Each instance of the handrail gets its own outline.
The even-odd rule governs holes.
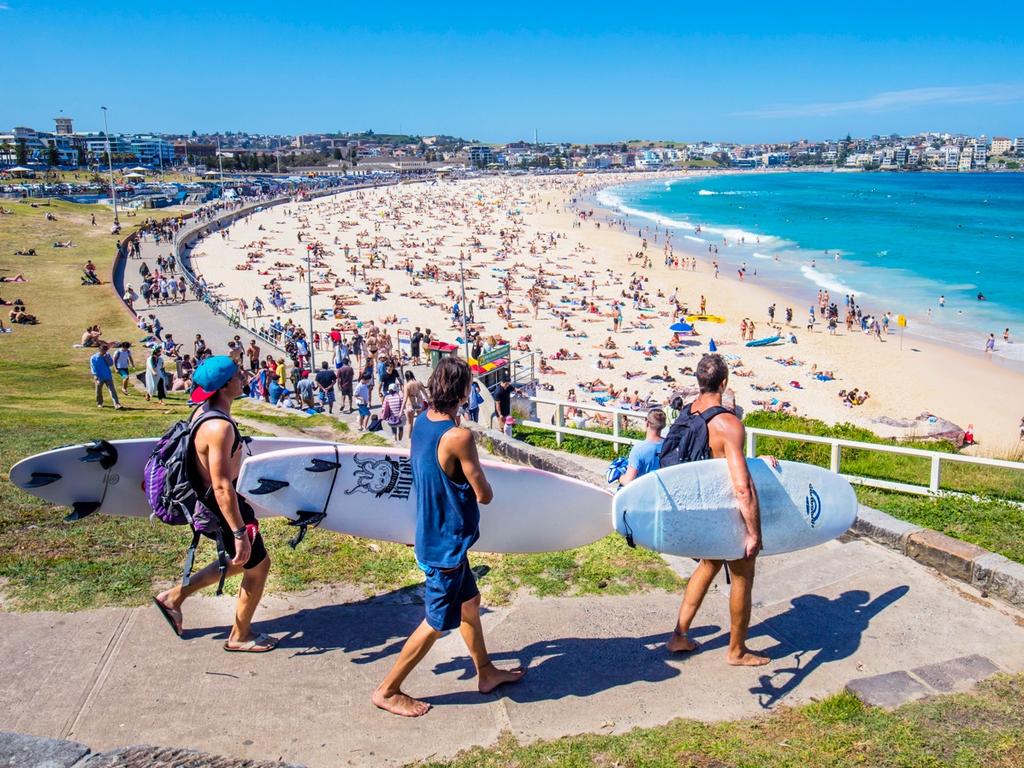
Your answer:
[[[925,495],[956,494],[960,492],[941,488],[941,462],[952,462],[1014,470],[1024,472],[1024,463],[1007,460],[939,452],[906,446],[893,445],[751,427],[746,427],[746,453],[748,457],[755,458],[758,438],[775,438],[830,446],[830,470],[841,475],[852,483],[892,490]],[[620,431],[620,418],[643,418],[648,411],[636,411],[544,397],[531,396],[530,400],[536,404],[556,407],[552,424],[537,420],[525,420],[521,422],[523,426],[555,432],[557,445],[562,445],[564,435],[580,436],[611,443],[616,454],[620,445],[635,445],[643,440],[623,436]],[[929,481],[927,486],[848,474],[841,472],[841,452],[843,448],[879,452],[929,459]],[[566,408],[614,415],[611,434],[566,425]]]

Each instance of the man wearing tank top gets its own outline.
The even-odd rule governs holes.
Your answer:
[[[688,637],[689,628],[714,578],[725,564],[731,576],[730,605],[731,628],[726,662],[735,666],[760,666],[768,663],[771,659],[746,647],[751,611],[751,597],[756,557],[762,546],[760,514],[756,490],[747,466],[744,449],[745,435],[743,424],[732,412],[724,412],[707,422],[708,440],[712,458],[726,458],[739,510],[745,526],[744,556],[741,560],[729,561],[702,559],[687,585],[676,626],[665,647],[671,652],[694,652],[700,645]],[[707,354],[700,360],[695,373],[701,393],[689,407],[692,413],[700,413],[710,408],[722,405],[722,396],[728,384],[728,369],[723,358],[717,354]],[[774,457],[762,456],[773,467],[778,464]]]
[[[458,627],[477,671],[478,690],[485,695],[504,683],[518,682],[525,670],[495,668],[487,652],[480,620],[480,595],[467,559],[467,551],[479,537],[479,504],[488,504],[494,495],[482,469],[472,434],[457,425],[457,410],[468,398],[472,376],[466,361],[455,357],[443,357],[429,380],[430,407],[417,417],[409,454],[417,500],[416,560],[426,576],[424,600],[426,617],[407,640],[390,672],[370,697],[377,707],[401,716],[414,717],[425,715],[431,705],[406,695],[400,686],[443,633]]]

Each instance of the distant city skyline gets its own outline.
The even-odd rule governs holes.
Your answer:
[[[588,143],[629,140],[767,142],[945,131],[953,133],[1019,136],[1024,130],[1024,47],[1017,42],[1024,25],[1024,6],[1010,4],[966,24],[961,7],[939,2],[913,9],[869,2],[849,8],[734,4],[725,16],[672,3],[625,10],[611,5],[518,3],[513,11],[491,11],[477,4],[454,3],[427,14],[421,5],[394,6],[371,17],[314,0],[298,8],[265,2],[133,6],[130,12],[58,0],[42,5],[24,0],[0,2],[6,60],[13,69],[0,104],[0,126],[25,125],[48,131],[59,114],[74,118],[77,131],[102,130],[101,105],[108,106],[111,132],[209,133],[231,131],[279,134],[374,130],[381,133],[448,134],[497,143],[520,139]]]

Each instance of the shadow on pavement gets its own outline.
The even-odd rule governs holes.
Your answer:
[[[795,652],[796,666],[777,669],[768,675],[762,675],[758,686],[751,688],[750,692],[757,695],[761,707],[768,708],[797,688],[807,676],[822,665],[849,657],[859,648],[862,636],[873,618],[909,592],[909,586],[903,585],[891,589],[872,599],[868,592],[861,590],[849,590],[833,600],[817,595],[805,595],[792,599],[790,610],[768,619],[752,631],[750,635],[773,634],[779,641],[776,646],[765,649],[766,654],[774,657]],[[810,656],[805,664],[804,656]]]
[[[610,689],[638,682],[659,682],[681,675],[681,669],[674,662],[685,660],[688,656],[670,654],[664,647],[668,632],[642,637],[583,638],[575,637],[538,641],[519,650],[491,653],[492,660],[501,667],[522,666],[529,671],[520,683],[499,689],[499,693],[513,702],[524,703],[560,699],[569,696],[585,697]],[[443,695],[422,697],[432,705],[474,704],[487,703],[493,697],[482,697],[474,691],[461,691]],[[450,661],[435,665],[434,674],[460,672],[459,680],[470,680],[475,673],[469,656],[460,656]],[[720,632],[720,626],[706,626],[693,629],[690,636],[699,637]]]

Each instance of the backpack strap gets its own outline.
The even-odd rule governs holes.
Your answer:
[[[706,425],[717,416],[723,413],[733,413],[730,409],[720,405],[718,406],[714,406],[707,408],[695,415],[701,415]]]

